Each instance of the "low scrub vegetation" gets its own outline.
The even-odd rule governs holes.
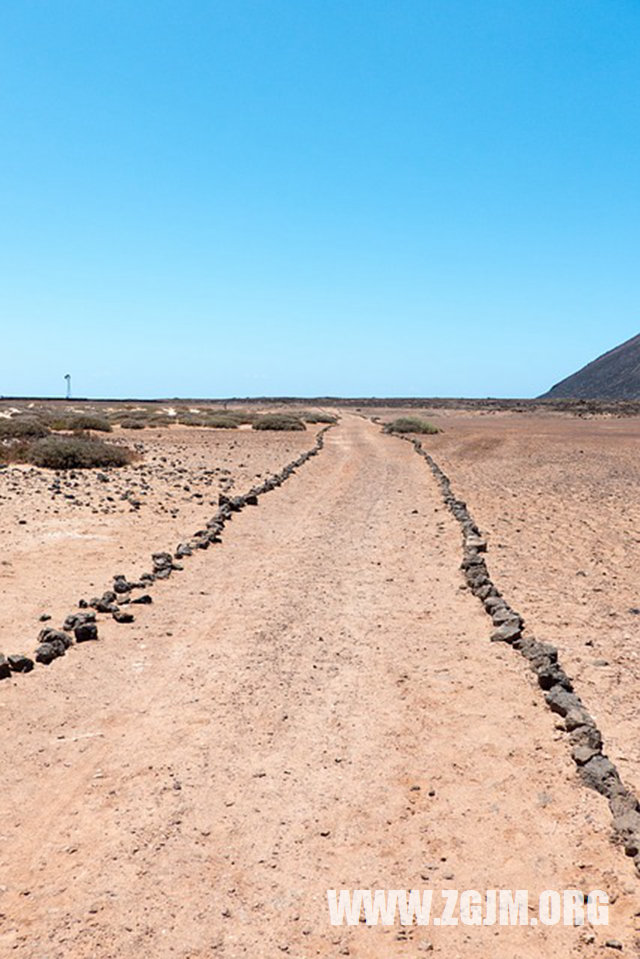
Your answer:
[[[430,434],[436,434],[441,431],[430,423],[417,417],[400,417],[385,425],[385,432],[405,434],[407,433]]]
[[[146,427],[152,425],[147,419],[130,417],[120,419],[119,424],[122,429],[135,430],[142,430]]]
[[[304,423],[299,417],[292,414],[282,413],[269,413],[261,416],[254,421],[252,429],[259,430],[299,431],[307,429]]]
[[[337,421],[337,416],[321,411],[302,412],[300,416],[307,424],[335,424]]]
[[[111,444],[99,439],[84,435],[70,436],[61,436],[57,435],[37,439],[15,451],[20,460],[41,467],[60,470],[65,469],[82,469],[102,467],[117,467],[127,465],[135,456],[132,451],[124,447]]]
[[[242,425],[253,423],[256,419],[256,415],[245,411],[227,410],[203,410],[196,413],[189,412],[178,414],[177,421],[182,425],[211,428],[234,429]]]
[[[40,420],[24,417],[0,418],[0,440],[7,439],[18,439],[44,437],[48,435],[49,429]]]
[[[64,428],[71,431],[84,431],[89,430],[103,432],[111,432],[112,427],[109,421],[105,418],[97,415],[87,414],[77,414],[69,417],[67,421],[68,425]]]

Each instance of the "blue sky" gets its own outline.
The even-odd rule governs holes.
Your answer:
[[[0,394],[61,394],[69,371],[77,396],[360,395],[536,396],[598,354],[640,332],[640,6],[636,0],[232,0],[192,0],[4,0],[0,7],[0,293]]]

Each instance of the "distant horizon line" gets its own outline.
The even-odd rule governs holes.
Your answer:
[[[536,397],[466,396],[329,396],[261,395],[222,397],[153,397],[149,398],[133,397],[109,397],[14,395],[0,395],[0,402],[21,402],[30,401],[71,403],[75,402],[84,403],[213,403],[217,404],[240,403],[273,403],[360,404],[411,403],[432,404],[452,402],[463,403],[517,403],[524,404],[541,403],[546,404],[604,402],[614,403],[639,402],[627,399],[613,399],[609,397],[549,397],[546,393]]]

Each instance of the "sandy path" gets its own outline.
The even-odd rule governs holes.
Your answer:
[[[407,957],[431,950],[446,957],[547,957],[594,954],[580,929],[558,927],[334,928],[328,923],[326,888],[445,888],[606,889],[615,899],[609,929],[596,930],[596,943],[618,937],[631,947],[634,881],[631,867],[608,842],[609,819],[605,801],[577,785],[574,768],[520,656],[487,641],[488,623],[474,597],[461,588],[459,535],[422,460],[411,449],[355,416],[327,435],[326,449],[285,485],[233,519],[222,546],[191,558],[183,573],[157,588],[155,605],[140,611],[134,627],[103,626],[103,642],[75,651],[37,675],[3,684],[1,948],[9,955],[39,958],[306,956]]]

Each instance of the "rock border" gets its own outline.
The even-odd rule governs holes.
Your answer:
[[[319,430],[314,445],[267,479],[244,494],[232,497],[219,493],[218,510],[206,523],[204,528],[196,531],[190,538],[178,544],[174,552],[156,552],[151,555],[152,572],[143,572],[137,581],[129,581],[124,574],[115,574],[111,587],[102,596],[77,602],[79,611],[69,613],[59,630],[46,626],[39,631],[37,647],[32,658],[20,653],[6,656],[0,652],[0,680],[12,677],[16,673],[33,672],[36,663],[47,665],[66,654],[67,649],[73,645],[98,639],[97,613],[110,615],[117,623],[130,624],[136,620],[130,606],[147,605],[154,601],[147,591],[133,599],[133,590],[149,590],[157,580],[167,579],[175,571],[184,570],[183,566],[175,561],[193,555],[195,549],[207,549],[213,544],[220,543],[223,530],[234,514],[249,506],[257,506],[261,496],[279,487],[295,473],[296,469],[318,454],[324,448],[324,436],[335,424],[331,423]],[[42,615],[41,621],[50,620],[49,615]]]
[[[471,591],[482,603],[495,628],[490,641],[507,643],[524,657],[535,674],[547,706],[562,718],[572,757],[583,784],[604,796],[608,801],[614,828],[614,840],[624,846],[626,855],[633,858],[636,872],[640,877],[640,804],[634,793],[624,785],[617,768],[603,750],[603,737],[595,721],[574,689],[572,681],[559,662],[557,648],[526,634],[524,620],[508,603],[492,580],[486,562],[487,545],[465,502],[455,496],[449,478],[417,439],[407,436],[396,436],[402,440],[411,443],[417,453],[425,459],[440,488],[445,505],[461,525],[463,542],[461,569]]]

